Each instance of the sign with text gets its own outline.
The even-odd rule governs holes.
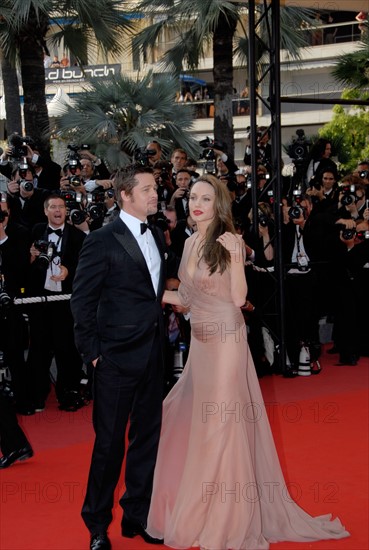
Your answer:
[[[77,66],[64,67],[58,68],[51,68],[45,69],[45,76],[46,84],[50,84],[56,82],[79,82],[94,78],[99,78],[103,79],[112,76],[116,76],[120,74],[121,66],[120,64],[106,64],[102,65],[97,65],[85,66],[81,68]]]

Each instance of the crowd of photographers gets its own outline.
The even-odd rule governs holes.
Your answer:
[[[10,369],[18,413],[32,414],[43,410],[50,388],[50,367],[54,357],[57,370],[55,388],[61,410],[74,411],[84,405],[89,396],[90,376],[75,349],[69,299],[79,253],[86,234],[113,220],[119,213],[113,190],[113,177],[103,160],[94,155],[87,145],[69,145],[67,158],[63,168],[46,157],[32,139],[13,135],[0,160],[0,171],[7,179],[7,190],[1,193],[0,212],[0,346],[6,366]],[[282,217],[283,264],[285,268],[287,365],[283,372],[286,377],[320,372],[319,320],[325,316],[334,323],[332,352],[337,354],[337,364],[355,366],[360,355],[368,355],[368,344],[364,333],[368,298],[364,284],[369,272],[369,163],[361,162],[355,172],[342,178],[332,160],[330,143],[321,139],[312,149],[301,131],[291,144],[289,153],[294,165],[293,175],[281,177],[283,201],[279,207]],[[244,165],[239,167],[221,145],[207,140],[203,141],[202,170],[217,175],[227,185],[231,198],[235,225],[246,241],[247,258],[246,265],[249,293],[244,309],[249,327],[250,344],[259,377],[276,367],[275,355],[278,351],[276,306],[272,297],[276,284],[273,274],[276,257],[274,220],[277,208],[270,183],[273,178],[270,139],[268,128],[258,128],[257,173],[251,174],[251,149],[246,147]],[[153,141],[137,152],[135,161],[151,166],[158,185],[158,212],[153,221],[164,231],[168,248],[180,259],[185,241],[197,228],[188,212],[188,197],[191,184],[200,174],[196,160],[189,158],[183,149],[175,149],[168,160],[164,159],[159,142]],[[190,337],[189,312],[180,308],[167,308],[165,312],[168,332],[168,389],[183,369]],[[300,368],[301,351],[304,347],[308,350],[309,363],[304,373]],[[256,221],[252,203],[252,189],[256,189],[258,206]],[[18,299],[35,297],[34,303],[17,304]],[[174,289],[179,281],[169,280],[168,285]],[[86,381],[86,390],[81,392],[81,380]]]

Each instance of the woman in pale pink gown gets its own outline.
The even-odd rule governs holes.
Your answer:
[[[166,545],[174,548],[185,549],[195,546],[208,550],[252,550],[269,548],[269,541],[312,541],[322,539],[339,539],[350,535],[336,518],[333,522],[330,515],[313,518],[302,510],[289,496],[280,466],[252,359],[248,348],[245,324],[240,307],[245,302],[247,290],[244,272],[244,256],[242,239],[235,234],[231,218],[230,202],[227,187],[213,176],[203,176],[192,186],[189,200],[190,214],[197,222],[198,232],[187,239],[179,272],[181,283],[178,292],[166,292],[163,300],[174,305],[190,306],[192,336],[188,359],[182,376],[164,401],[163,422],[147,529],[152,536],[163,539]]]

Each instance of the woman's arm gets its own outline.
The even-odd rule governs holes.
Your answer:
[[[176,306],[181,306],[183,305],[180,299],[179,293],[177,291],[173,291],[165,290],[164,293],[163,297],[163,301],[164,303]]]
[[[241,236],[235,235],[229,232],[226,232],[217,239],[229,252],[231,257],[230,269],[231,281],[231,294],[234,304],[239,307],[243,306],[246,300],[247,290],[247,286],[244,267],[245,255],[244,243]]]

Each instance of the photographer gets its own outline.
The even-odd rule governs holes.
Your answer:
[[[249,231],[243,236],[247,244],[248,258],[246,272],[249,289],[247,298],[251,305],[251,309],[244,310],[247,316],[247,324],[249,328],[249,343],[258,377],[271,373],[270,365],[266,357],[266,348],[263,335],[267,326],[272,328],[272,334],[277,332],[276,321],[276,304],[269,298],[274,294],[275,282],[269,271],[274,267],[274,239],[275,231],[274,218],[271,206],[265,202],[258,202],[258,221],[257,232],[254,231],[254,223],[252,210],[248,213],[249,225]],[[266,328],[263,321],[266,320]]]
[[[349,175],[342,178],[339,188],[339,200],[335,214],[335,224],[342,225],[349,229],[356,227],[357,222],[363,219],[365,209],[367,208],[366,201],[366,189],[360,178],[353,175]]]
[[[158,160],[153,165],[153,174],[156,182],[158,186],[157,193],[158,191],[158,210],[163,213],[169,203],[174,191],[174,188],[172,182],[172,166],[170,162]]]
[[[10,178],[11,173],[22,161],[26,163],[33,169],[35,176],[34,186],[43,189],[54,190],[59,188],[59,184],[61,168],[60,165],[51,160],[51,158],[42,154],[41,149],[29,136],[22,137],[17,134],[12,134],[9,139],[9,145],[5,150],[1,156],[0,166],[0,170],[6,177]]]
[[[86,159],[91,162],[92,170],[91,175],[93,173],[94,179],[103,180],[109,180],[111,176],[110,172],[103,160],[96,155],[91,152],[90,146],[86,144],[81,144],[77,150],[80,160]]]
[[[69,156],[68,162],[64,167],[64,175],[61,179],[60,184],[60,195],[65,199],[67,207],[67,219],[77,228],[87,234],[92,231],[102,226],[106,212],[105,201],[105,190],[111,190],[112,180],[96,180],[105,184],[102,186],[96,186],[95,181],[92,181],[92,191],[87,191],[82,175],[83,167],[78,157],[74,154]]]
[[[311,373],[320,373],[320,366],[317,360],[320,352],[319,337],[319,314],[317,300],[318,281],[315,263],[318,257],[317,246],[317,237],[320,233],[320,229],[312,214],[312,205],[311,198],[307,195],[303,195],[296,192],[294,196],[293,203],[288,209],[288,221],[282,226],[282,237],[284,262],[287,268],[286,279],[286,345],[291,367],[283,375],[292,377],[298,373],[300,351],[302,346],[308,346],[310,351]]]
[[[272,153],[271,144],[269,143],[271,135],[270,134],[270,129],[264,126],[257,127],[257,143],[256,160],[257,164],[261,164],[265,166],[269,172],[271,172],[272,166]],[[251,166],[252,160],[252,155],[250,141],[251,136],[250,133],[250,128],[248,128],[249,133],[247,138],[249,143],[246,147],[245,151],[244,160],[244,164],[247,166]]]
[[[191,181],[191,174],[189,170],[183,168],[177,171],[176,178],[176,182],[177,188],[171,197],[170,202],[170,206],[174,207],[176,211],[177,216],[177,220],[185,220],[188,215],[188,204],[189,188]]]
[[[28,280],[29,264],[29,250],[30,236],[27,229],[13,220],[8,200],[5,193],[1,193],[0,212],[0,348],[3,352],[5,365],[10,368],[12,387],[15,397],[18,411],[22,412],[26,405],[26,390],[27,384],[24,351],[28,346],[27,326],[20,307],[13,305],[13,300],[23,295]]]
[[[339,190],[337,182],[339,178],[337,170],[333,169],[328,170],[322,170],[317,175],[310,183],[310,187],[306,190],[306,194],[310,195],[313,199],[313,203],[314,209],[322,212],[338,204],[339,196]]]
[[[92,160],[87,158],[80,158],[81,170],[80,174],[86,191],[91,192],[99,188],[106,189],[112,188],[112,181],[109,179],[99,179],[95,172],[95,168],[94,164]]]
[[[337,171],[337,166],[335,162],[330,158],[332,154],[332,143],[328,140],[324,138],[319,138],[317,141],[311,148],[308,159],[308,166],[306,171],[305,182],[307,186],[311,186],[312,181],[317,177],[320,172],[330,170]]]
[[[162,151],[161,147],[158,141],[152,140],[154,141],[149,142],[146,148],[146,152],[148,157],[148,162],[154,169],[155,167],[155,163],[161,161]]]
[[[176,178],[178,170],[184,169],[187,162],[188,158],[186,151],[180,148],[173,149],[171,156],[170,161],[172,165],[172,183],[174,188],[177,188]]]
[[[355,366],[360,356],[369,354],[367,331],[367,310],[369,303],[366,293],[369,268],[369,228],[368,221],[358,221],[355,228],[348,228],[343,225],[339,225],[339,240],[337,239],[333,257],[334,275],[333,282],[336,299],[334,321],[335,346],[333,351],[339,354],[339,366]],[[365,208],[365,216],[369,219],[369,208]]]
[[[56,393],[60,410],[75,411],[84,404],[80,396],[80,383],[82,363],[74,344],[73,323],[69,300],[49,301],[34,304],[29,309],[30,335],[30,345],[27,364],[31,378],[30,387],[30,396],[35,411],[43,410],[50,388],[49,369],[54,355],[57,369]],[[71,293],[73,280],[81,247],[85,237],[84,233],[66,222],[66,204],[64,199],[58,195],[50,195],[45,202],[45,214],[49,223],[35,226],[32,234],[31,265],[28,291],[30,295],[48,297]]]
[[[26,164],[22,164],[15,169],[11,175],[11,179],[7,182],[7,187],[9,203],[12,213],[12,220],[31,230],[35,224],[45,222],[46,218],[44,212],[44,202],[46,197],[50,194],[49,190],[34,187],[34,171]]]
[[[103,219],[102,226],[106,225],[107,223],[111,223],[119,214],[120,209],[116,200],[114,189],[109,189],[104,191],[104,196],[105,214]]]

